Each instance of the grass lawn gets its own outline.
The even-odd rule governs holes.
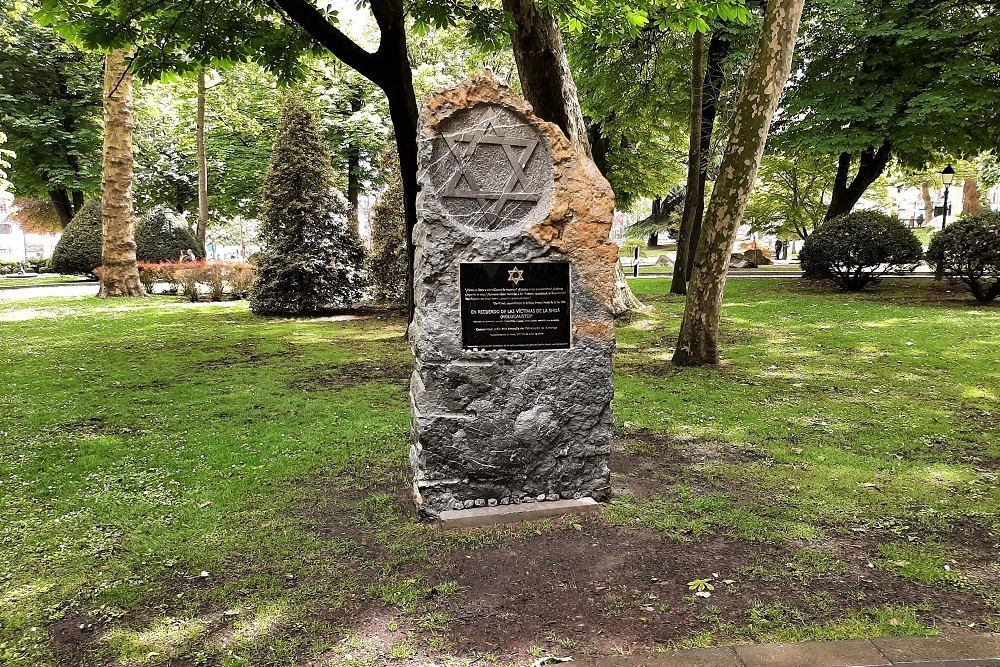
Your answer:
[[[43,274],[38,276],[23,278],[8,278],[0,277],[0,289],[6,288],[8,289],[49,285],[58,284],[69,284],[89,281],[89,277],[69,275]]]
[[[186,304],[166,297],[102,302],[92,298],[50,298],[0,303],[0,664],[7,665],[440,665],[521,665],[545,655],[580,657],[748,642],[1000,630],[1000,307],[983,307],[933,281],[888,281],[868,294],[841,294],[786,281],[742,279],[729,283],[723,327],[726,362],[722,369],[674,369],[668,362],[683,302],[666,294],[667,280],[649,279],[631,283],[656,314],[620,327],[616,368],[615,497],[602,516],[451,534],[417,523],[406,503],[409,353],[399,316],[307,320],[256,318],[241,304]]]

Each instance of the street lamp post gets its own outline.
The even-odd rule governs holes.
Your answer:
[[[950,163],[941,171],[941,178],[944,189],[942,223],[942,230],[945,228],[947,219],[948,209],[948,203],[949,189],[953,182],[955,175],[955,171]]]

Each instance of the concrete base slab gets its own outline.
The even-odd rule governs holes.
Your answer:
[[[890,661],[884,656],[868,640],[846,640],[805,643],[752,645],[735,647],[735,652],[746,667],[878,667],[891,665]]]
[[[968,660],[1000,659],[1000,634],[981,634],[914,638],[885,638],[873,639],[872,642],[881,652],[895,663]]]
[[[450,510],[441,512],[438,524],[443,530],[459,529],[516,523],[569,514],[590,514],[599,513],[602,509],[599,503],[591,498],[581,498],[564,500],[479,507],[460,510]]]

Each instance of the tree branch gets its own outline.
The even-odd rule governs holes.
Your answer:
[[[319,10],[307,0],[268,0],[269,3],[281,9],[293,21],[331,52],[336,57],[368,79],[376,83],[378,74],[375,55],[362,48],[327,20]]]

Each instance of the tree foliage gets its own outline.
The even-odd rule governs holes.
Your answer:
[[[950,0],[814,0],[808,3],[797,50],[799,67],[785,97],[783,120],[777,128],[783,142],[834,156],[846,152],[855,155],[889,142],[893,156],[904,164],[918,167],[941,149],[953,155],[973,155],[997,142],[1000,131],[1000,12],[995,3],[986,1],[954,2]]]
[[[348,223],[346,201],[333,187],[333,175],[329,154],[314,118],[305,104],[295,96],[288,96],[279,122],[272,159],[267,173],[262,204],[261,229],[262,252],[258,261],[259,273],[250,295],[250,307],[258,314],[305,314],[348,308],[360,298],[363,281],[362,263],[363,255],[359,239]]]
[[[807,238],[799,255],[803,270],[807,275],[823,277],[834,282],[844,290],[859,291],[876,282],[887,272],[913,271],[923,256],[922,246],[916,235],[897,218],[877,211],[858,211],[826,221]]]
[[[1000,297],[1000,212],[992,212],[966,216],[934,235],[927,252],[928,261],[941,267],[946,275],[967,285],[976,299],[981,302],[988,302]]]
[[[764,156],[758,175],[758,182],[750,198],[744,220],[753,231],[776,235],[780,238],[786,239],[795,236],[804,240],[823,219],[827,207],[822,198],[829,193],[833,176],[832,161],[826,157],[797,153],[787,154],[774,151]]]
[[[9,177],[19,198],[48,198],[55,192],[66,209],[62,212],[65,225],[85,196],[99,189],[101,94],[102,60],[100,55],[88,52],[67,43],[51,29],[38,25],[31,16],[32,5],[17,1],[0,9],[0,124],[7,136],[7,148],[15,152],[10,161]],[[73,202],[73,192],[79,193]]]

